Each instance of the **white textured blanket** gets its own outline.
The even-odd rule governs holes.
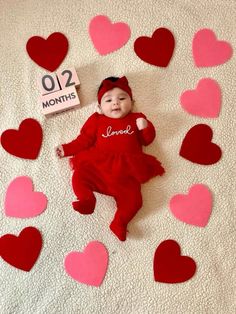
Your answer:
[[[1,258],[0,263],[0,314],[55,313],[129,313],[133,314],[176,313],[198,314],[207,313],[236,313],[235,232],[235,118],[235,74],[236,66],[235,52],[229,61],[219,66],[196,68],[192,55],[192,41],[195,33],[202,28],[212,29],[220,40],[228,41],[236,50],[236,0],[200,0],[196,1],[184,0],[139,0],[135,1],[127,0],[108,1],[102,0],[30,0],[8,1],[0,0],[0,70],[0,134],[7,129],[17,129],[21,121],[30,117],[40,121],[44,136],[40,153],[36,161],[13,157],[0,146],[0,199],[1,203],[0,222],[0,235],[11,234],[18,235],[25,227],[34,226],[41,232],[43,239],[42,251],[31,271],[25,272],[11,266]],[[76,137],[85,121],[93,112],[97,89],[101,80],[110,75],[119,76],[126,75],[132,87],[137,111],[141,111],[154,123],[157,133],[156,140],[144,150],[158,157],[166,168],[166,174],[161,178],[154,178],[142,187],[144,203],[142,208],[129,226],[129,233],[126,243],[119,242],[108,229],[115,210],[115,203],[112,198],[97,194],[97,203],[95,213],[89,216],[82,216],[72,210],[71,203],[75,198],[70,185],[71,173],[66,159],[60,160],[55,157],[54,147]],[[65,112],[49,118],[42,115],[38,100],[39,96],[37,80],[45,71],[30,59],[25,48],[29,38],[37,35],[46,38],[53,32],[62,32],[69,40],[69,51],[59,69],[75,67],[81,82],[79,93],[82,109]],[[64,258],[70,251],[81,251],[94,239],[106,245],[109,255],[108,269],[101,287],[88,286],[74,281],[64,270]],[[167,238],[179,242],[183,254],[192,257],[197,265],[196,274],[188,281],[172,285],[154,281],[153,260],[156,247]],[[37,217],[24,219],[7,217],[4,211],[5,193],[10,182],[18,176],[28,176],[32,178],[35,190],[43,192],[48,198],[47,210]],[[184,223],[174,217],[169,208],[169,201],[175,194],[187,193],[189,187],[197,183],[207,184],[213,195],[212,214],[206,227],[202,228]],[[221,147],[223,153],[220,162],[207,166],[195,164],[179,156],[179,150],[184,136],[191,127],[200,123],[208,124],[214,130],[213,141]],[[218,119],[203,118],[189,114],[180,106],[180,96],[183,91],[196,88],[198,81],[203,78],[211,78],[217,81],[222,90],[222,106]],[[130,26],[131,36],[127,44],[115,52],[102,56],[95,50],[88,32],[89,21],[96,15],[106,15],[114,22],[125,22]],[[138,58],[133,49],[135,40],[141,36],[151,36],[156,29],[164,26],[171,30],[176,40],[175,50],[168,67],[162,68],[150,65]]]

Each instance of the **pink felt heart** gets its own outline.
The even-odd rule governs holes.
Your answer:
[[[100,55],[105,55],[114,51],[120,48],[127,43],[130,37],[131,33],[129,26],[126,23],[120,22],[112,24],[112,23],[107,16],[99,15],[93,18],[90,22],[89,27],[89,33],[94,46]]]
[[[195,184],[189,189],[189,193],[186,195],[178,194],[171,198],[170,203],[170,209],[174,216],[178,219],[188,224],[197,225],[195,226],[203,227],[207,225],[211,213],[212,205],[212,196],[209,190],[206,185],[200,184]]]
[[[94,286],[99,286],[101,285],[106,273],[108,264],[108,253],[106,247],[101,243],[97,241],[91,241],[87,246],[83,252],[72,252],[67,255],[64,262],[65,269],[69,276],[70,276],[75,280],[81,283]]]
[[[192,49],[195,65],[198,67],[209,67],[219,65],[224,63],[229,60],[232,56],[233,52],[231,45],[225,41],[221,41],[217,40],[215,33],[209,29],[200,29],[195,35],[193,39],[192,45]]]
[[[45,195],[41,192],[33,192],[33,184],[31,178],[25,176],[21,176],[14,179],[8,186],[5,198],[5,212],[7,216],[21,218],[27,218],[34,217],[42,213],[45,209],[47,205],[47,199]]]
[[[220,87],[215,80],[209,78],[205,78],[200,80],[195,90],[188,90],[184,92],[181,96],[180,101],[183,108],[185,110],[191,114],[206,118],[214,118],[219,116],[221,105],[221,92]]]

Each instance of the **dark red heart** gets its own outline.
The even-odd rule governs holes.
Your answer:
[[[205,165],[215,164],[221,157],[222,153],[219,146],[211,142],[213,135],[213,131],[208,125],[204,124],[198,124],[191,128],[187,133],[182,143],[180,151],[180,156],[185,158],[192,162]]]
[[[190,279],[195,273],[196,269],[196,265],[195,261],[191,258],[187,256],[180,256],[180,246],[176,241],[172,240],[165,240],[157,247],[154,258],[154,275],[155,281],[166,283],[178,283],[186,281]]]
[[[1,144],[4,149],[9,153],[13,155],[21,158],[30,159],[36,159],[39,153],[41,147],[42,141],[42,137],[43,135],[41,126],[38,121],[33,119],[29,118],[22,121],[19,127],[19,130],[10,129],[3,132],[1,136]]]
[[[34,36],[29,39],[26,46],[26,49],[31,59],[40,66],[50,71],[55,71],[63,61],[67,53],[68,49],[68,41],[64,34],[58,32],[54,32],[46,39],[38,36]]]
[[[42,237],[40,232],[36,228],[32,227],[28,227],[23,229],[18,237],[14,235],[10,234],[3,235],[0,239],[0,255],[6,262],[15,267],[22,270],[26,271],[30,271],[34,265],[40,253],[42,246]]]
[[[158,28],[153,34],[151,38],[144,36],[137,38],[134,43],[134,50],[138,57],[149,64],[161,67],[167,67],[173,54],[174,49],[175,45],[175,40],[173,35],[171,31],[165,28]]]

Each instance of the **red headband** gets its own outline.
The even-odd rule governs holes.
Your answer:
[[[103,80],[102,85],[102,86],[98,92],[97,96],[99,105],[101,103],[101,99],[104,94],[108,91],[116,87],[117,87],[123,90],[128,93],[132,101],[132,92],[130,87],[129,87],[127,78],[124,76],[113,82],[107,79]]]

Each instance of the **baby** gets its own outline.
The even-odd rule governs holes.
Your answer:
[[[73,156],[71,160],[73,171],[72,184],[77,200],[72,203],[73,209],[83,214],[93,214],[96,201],[93,191],[111,196],[113,196],[116,202],[117,209],[110,227],[111,231],[122,241],[126,241],[127,225],[142,206],[141,184],[158,175],[163,175],[164,169],[156,158],[142,152],[142,145],[147,146],[155,139],[155,130],[153,124],[147,120],[143,113],[132,113],[133,103],[132,92],[126,76],[120,78],[114,77],[109,77],[102,81],[98,91],[97,96],[101,114],[95,113],[89,117],[83,126],[79,136],[70,143],[61,145],[56,148],[57,157],[61,157]]]

